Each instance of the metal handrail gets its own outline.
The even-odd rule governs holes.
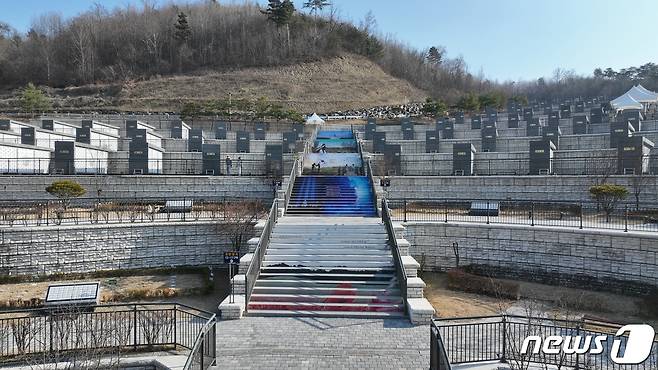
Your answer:
[[[452,366],[451,366],[447,352],[438,328],[434,320],[432,319],[430,327],[430,336],[431,340],[430,347],[430,370],[452,370]]]
[[[370,159],[366,160],[364,159],[363,152],[362,144],[358,137],[358,132],[353,129],[352,126],[352,131],[356,141],[358,150],[362,163],[364,174],[366,176],[369,178],[373,199],[373,204],[376,210],[379,203],[378,201],[374,175],[372,171],[372,167]]]
[[[315,140],[317,136],[319,130],[319,126],[316,126],[313,130],[308,138],[304,142],[303,151],[299,157],[295,159],[290,173],[288,185],[285,193],[284,194],[284,212],[287,210],[292,192],[297,176],[301,175],[303,171],[304,167],[304,162],[306,155],[311,152],[312,144]]]
[[[131,303],[119,304],[58,306],[23,309],[6,310],[0,313],[0,326],[4,330],[12,328],[32,328],[35,332],[28,335],[42,335],[38,341],[26,341],[7,347],[0,346],[0,362],[20,360],[23,356],[56,351],[70,351],[116,347],[114,346],[136,349],[145,348],[152,351],[159,346],[175,346],[191,350],[185,363],[188,370],[199,348],[203,348],[202,356],[209,359],[208,366],[215,362],[216,332],[216,318],[215,314],[182,304],[149,302],[151,303]],[[111,335],[107,328],[102,332],[105,323],[117,325],[128,330],[120,335],[126,343],[115,342],[114,338],[107,337],[97,342],[87,340],[91,332],[100,328],[102,335]],[[80,320],[90,327],[81,327],[76,331],[67,333],[72,339],[65,339],[54,335],[55,326],[63,319],[70,320]],[[162,328],[162,334],[146,334],[145,325],[154,325]],[[201,360],[202,369],[208,368],[204,364],[205,360]],[[76,336],[81,336],[79,342]]]
[[[198,334],[196,338],[193,346],[186,360],[183,370],[187,370],[191,369],[197,353],[199,354],[199,369],[204,370],[213,365],[216,361],[216,332],[215,334],[216,326],[216,317],[214,313]],[[208,352],[214,360],[211,363],[205,364],[206,344],[207,343],[211,343],[211,347]],[[212,339],[208,342],[205,340],[209,335]]]
[[[382,220],[386,228],[396,271],[396,275],[400,286],[400,290],[405,308],[406,313],[408,308],[407,291],[407,279],[408,279],[401,256],[394,229],[386,199],[385,198],[381,200],[382,212]]]
[[[260,238],[246,273],[245,276],[245,313],[248,312],[248,304],[254,287],[260,273],[261,266],[263,261],[273,228],[277,221],[278,217],[278,201],[274,200],[264,227],[261,233]]]
[[[516,341],[523,340],[526,333],[533,328],[547,335],[601,335],[616,338],[616,332],[623,324],[588,319],[572,320],[502,314],[504,315],[455,318],[433,319],[430,328],[431,332],[430,369],[446,370],[451,368],[451,364],[473,363],[493,361],[510,362],[521,344]],[[577,368],[615,369],[619,366],[614,364],[605,355],[592,357],[592,355],[575,353],[562,356],[523,357],[523,361],[557,365]],[[635,369],[654,369],[658,363],[658,340],[654,339],[650,355],[646,362],[632,366]]]
[[[289,178],[287,188],[284,194],[284,213],[288,208],[288,206],[294,185],[296,179],[298,175],[300,163],[304,162],[300,158],[296,158],[293,164]]]

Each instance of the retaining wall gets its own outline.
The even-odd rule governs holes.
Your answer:
[[[411,243],[410,254],[425,265],[425,269],[443,271],[455,267],[455,256],[452,246],[454,242],[458,243],[461,266],[477,265],[480,272],[497,276],[518,278],[578,287],[588,287],[625,292],[646,293],[652,288],[658,288],[658,235],[647,233],[628,233],[610,230],[584,230],[563,228],[513,225],[495,225],[460,223],[411,223],[406,223],[405,237]]]
[[[222,234],[222,224],[214,222],[169,222],[163,223],[108,225],[61,226],[0,229],[0,275],[45,275],[57,273],[77,273],[104,270],[154,268],[190,266],[214,266],[223,264],[223,252],[230,249],[230,242],[227,235]]]
[[[131,199],[143,197],[202,197],[215,198],[219,197],[236,198],[246,198],[271,200],[273,196],[271,181],[264,177],[230,176],[168,176],[164,175],[106,176],[40,176],[26,175],[24,176],[0,176],[0,191],[3,200],[20,200],[53,199],[44,189],[54,181],[68,179],[78,182],[88,191],[85,197],[97,197],[100,188],[100,199]]]
[[[388,189],[388,197],[394,199],[425,199],[429,198],[442,199],[462,199],[466,200],[479,199],[554,201],[591,201],[588,190],[599,176],[507,176],[463,177],[457,176],[433,177],[398,176],[391,178],[391,185]],[[658,176],[645,177],[645,183],[640,198],[641,202],[658,202]],[[626,186],[632,194],[632,176],[610,176],[607,182]],[[629,194],[628,201],[634,203],[634,196]]]

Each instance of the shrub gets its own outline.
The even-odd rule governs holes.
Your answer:
[[[500,298],[507,298],[517,300],[520,298],[520,287],[519,283],[503,281],[496,279],[480,276],[468,273],[461,269],[452,269],[448,271],[448,289],[457,290]]]
[[[62,200],[64,209],[65,210],[67,209],[70,201],[70,199],[80,197],[86,194],[86,190],[82,186],[76,182],[71,180],[62,180],[58,181],[55,181],[45,189],[48,193]]]
[[[590,187],[589,191],[591,196],[602,208],[606,215],[606,222],[610,222],[610,216],[617,206],[618,202],[622,200],[628,196],[629,192],[624,186],[612,184],[602,184]]]

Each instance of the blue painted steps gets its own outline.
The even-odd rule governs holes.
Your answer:
[[[368,178],[364,176],[297,176],[288,205],[287,214],[292,215],[372,216],[376,215],[371,187]]]

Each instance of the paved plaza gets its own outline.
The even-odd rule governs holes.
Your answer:
[[[231,320],[219,321],[217,325],[217,368],[236,369],[257,368],[270,369],[429,369],[429,325],[412,326],[407,319],[354,319],[332,318],[247,317],[240,320]]]

